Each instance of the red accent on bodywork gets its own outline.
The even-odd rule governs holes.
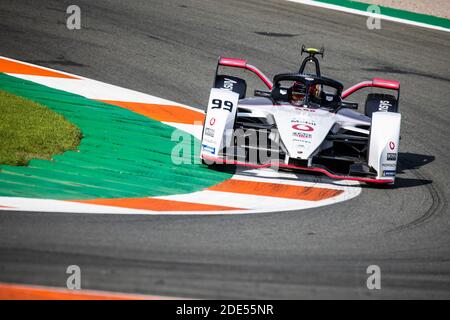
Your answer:
[[[374,87],[386,89],[397,90],[397,92],[400,88],[400,83],[397,81],[378,78],[375,78],[370,81],[364,81],[357,84],[351,87],[343,92],[342,97],[344,99],[355,92],[363,88],[370,87]]]
[[[308,125],[304,124],[296,124],[292,126],[292,129],[296,130],[303,131],[307,132],[314,131],[314,128]]]
[[[374,78],[372,81],[374,87],[378,87],[382,88],[395,90],[399,90],[400,86],[400,84],[399,82],[394,80],[390,80],[378,78]]]
[[[256,74],[265,84],[270,90],[272,89],[273,85],[272,83],[267,76],[262,73],[259,69],[247,63],[247,60],[237,58],[233,58],[221,57],[219,60],[219,65],[227,67],[232,67],[246,69]]]
[[[247,62],[247,60],[236,58],[232,58],[222,57],[221,59],[220,57],[219,63],[220,65],[229,67],[246,68]]]
[[[389,184],[395,181],[391,179],[375,179],[362,177],[358,177],[338,175],[334,174],[323,168],[313,167],[304,167],[288,164],[281,163],[273,164],[253,164],[232,160],[223,159],[218,157],[213,157],[202,155],[202,159],[206,160],[211,161],[217,164],[227,164],[240,166],[253,168],[257,169],[262,168],[266,168],[276,166],[283,168],[295,169],[305,171],[318,172],[324,174],[330,178],[338,180],[347,180],[358,181],[367,183],[382,184]]]
[[[264,82],[267,87],[271,90],[273,86],[272,82],[258,69],[255,67],[251,65],[247,65],[246,68],[254,73]]]
[[[396,149],[395,148],[395,143],[392,141],[390,141],[389,144],[389,148],[392,150]]]
[[[373,82],[371,81],[363,81],[351,87],[343,92],[342,97],[344,99],[355,92],[363,88],[370,87],[372,86]]]

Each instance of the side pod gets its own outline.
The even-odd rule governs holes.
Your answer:
[[[213,88],[211,90],[202,136],[200,157],[205,158],[213,156],[217,157],[222,149],[231,145],[233,133],[233,129],[238,105],[239,94],[229,90]]]
[[[377,179],[395,179],[397,166],[399,140],[401,121],[401,116],[399,113],[387,112],[375,112],[372,116],[372,121],[370,137],[368,164],[371,167],[377,172]]]

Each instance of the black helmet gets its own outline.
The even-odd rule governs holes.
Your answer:
[[[296,82],[289,88],[288,93],[289,101],[294,104],[299,105],[303,104],[305,101],[306,91],[306,87],[303,83],[299,82]]]

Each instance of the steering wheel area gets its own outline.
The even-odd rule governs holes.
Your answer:
[[[330,108],[338,108],[342,102],[341,97],[343,86],[341,83],[335,80],[321,76],[308,75],[297,73],[286,73],[276,75],[273,82],[274,84],[271,93],[271,98],[276,102],[287,102],[298,105],[304,105],[317,104],[323,107]]]

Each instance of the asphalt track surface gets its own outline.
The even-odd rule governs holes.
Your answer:
[[[450,35],[446,33],[382,21],[382,30],[367,30],[366,18],[282,1],[203,1],[199,0],[143,1],[76,1],[82,11],[82,30],[69,32],[65,25],[67,1],[21,1],[3,0],[0,4],[0,54],[129,88],[201,108],[207,100],[217,57],[221,55],[246,58],[270,75],[299,68],[299,45],[326,46],[325,59],[322,64],[323,73],[342,81],[345,86],[376,76],[400,80],[402,84],[400,107],[403,115],[400,163],[401,172],[395,189],[364,188],[359,197],[336,205],[307,210],[238,216],[130,216],[0,212],[0,281],[65,287],[67,266],[73,264],[81,266],[83,288],[91,289],[203,298],[450,298],[450,219],[448,205],[450,172],[449,149]],[[382,290],[370,291],[366,288],[366,267],[373,264],[379,265],[382,273]]]

